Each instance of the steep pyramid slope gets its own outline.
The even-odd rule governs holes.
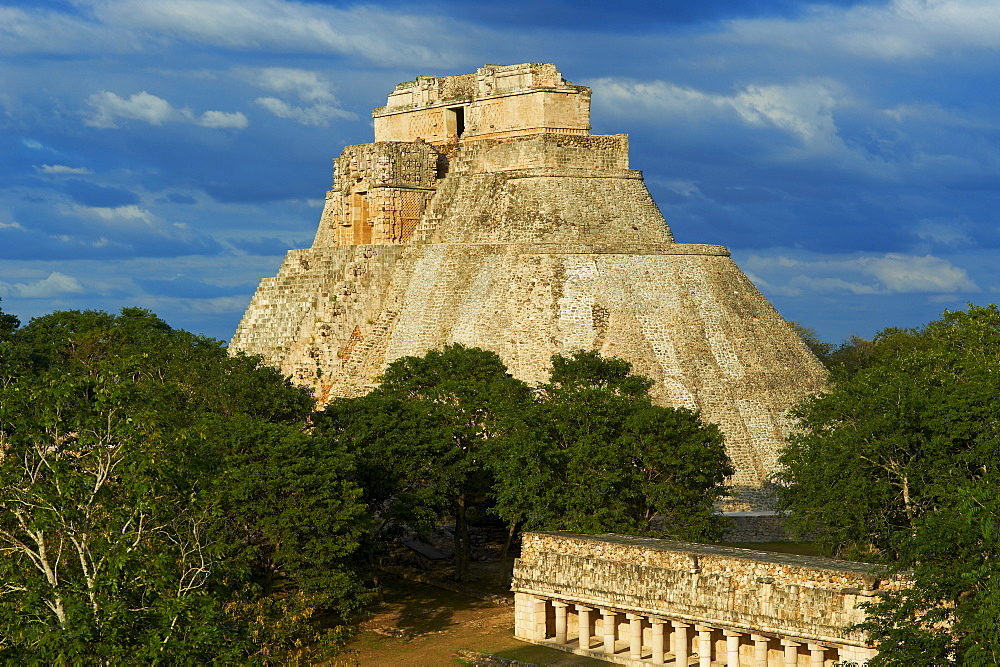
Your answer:
[[[422,78],[396,86],[387,106],[375,110],[376,143],[347,147],[335,163],[334,180],[312,249],[290,251],[277,277],[263,280],[233,340],[233,348],[260,355],[317,392],[317,399],[364,394],[391,360],[453,342],[495,350],[515,375],[533,383],[547,379],[552,354],[590,348],[630,361],[636,371],[655,379],[654,397],[660,404],[701,409],[704,419],[720,424],[737,471],[731,482],[738,494],[730,509],[766,509],[766,482],[790,425],[787,408],[823,387],[825,372],[798,337],[719,246],[677,244],[637,171],[628,168],[627,137],[589,135],[589,89],[568,84],[551,64],[486,66],[473,75]]]

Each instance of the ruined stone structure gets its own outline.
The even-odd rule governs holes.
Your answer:
[[[731,260],[724,246],[677,244],[638,172],[629,168],[627,135],[589,135],[590,89],[568,83],[551,63],[482,67],[473,74],[419,78],[396,86],[386,106],[374,110],[375,143],[347,147],[335,162],[333,181],[312,248],[290,251],[277,276],[262,281],[233,340],[231,348],[260,355],[299,382],[313,387],[319,401],[367,393],[390,361],[453,342],[497,351],[514,375],[534,384],[548,379],[551,355],[589,349],[630,361],[635,371],[656,380],[652,394],[659,404],[700,409],[705,420],[720,424],[737,471],[731,482],[738,494],[733,510],[767,510],[765,483],[790,425],[785,411],[805,396],[822,388],[825,371],[796,335]]]
[[[865,617],[857,605],[884,590],[898,588],[902,581],[880,579],[869,564],[672,541],[611,535],[590,536],[561,533],[525,533],[520,559],[515,562],[512,588],[515,593],[515,634],[519,639],[618,663],[636,665],[661,664],[740,667],[794,666],[829,667],[845,662],[864,663],[877,653],[865,643],[863,634],[847,630]]]

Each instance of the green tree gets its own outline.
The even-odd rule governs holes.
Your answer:
[[[20,321],[16,316],[5,313],[0,308],[0,345],[20,326]]]
[[[301,432],[311,409],[311,398],[254,358],[229,356],[223,343],[176,330],[146,311],[127,308],[118,316],[93,311],[56,313],[34,320],[9,336],[0,401],[0,606],[0,656],[52,662],[195,662],[262,658],[261,626],[240,611],[267,597],[266,579],[253,568],[270,560],[303,590],[324,592],[327,602],[346,589],[342,581],[324,586],[305,561],[339,535],[346,538],[336,555],[342,560],[352,543],[349,525],[361,511],[356,488],[342,479],[350,470],[347,457],[299,456],[309,449]],[[323,462],[320,472],[300,478],[295,466]],[[331,503],[312,495],[328,486],[339,496]],[[294,501],[314,515],[289,517]],[[319,544],[304,541],[317,528]],[[254,473],[269,475],[263,482]]]
[[[375,511],[379,542],[405,529],[428,530],[439,525],[446,515],[454,518],[456,576],[461,580],[467,579],[470,556],[469,526],[471,512],[482,511],[491,487],[486,447],[513,414],[519,414],[530,403],[531,393],[526,384],[511,377],[501,359],[493,352],[454,344],[427,353],[424,357],[403,357],[390,364],[381,379],[381,386],[363,398],[335,400],[317,420],[317,430],[345,445],[355,457],[366,503]]]
[[[884,654],[878,661],[885,664],[938,664],[950,661],[949,655],[967,664],[995,664],[997,617],[996,581],[1000,581],[996,548],[998,469],[1000,462],[1000,421],[997,398],[1000,394],[1000,313],[995,306],[970,306],[967,311],[946,312],[942,318],[916,330],[888,329],[877,336],[857,369],[834,371],[832,391],[808,401],[797,410],[802,429],[792,437],[782,460],[786,468],[779,476],[781,499],[799,533],[814,535],[829,553],[887,563],[894,570],[913,568],[915,587],[873,605],[868,627]],[[926,652],[922,662],[913,662],[918,650]],[[934,624],[945,620],[947,629]]]
[[[794,321],[787,322],[791,327],[799,336],[803,342],[824,365],[829,367],[829,361],[836,348],[834,344],[823,341],[815,330],[811,328]]]
[[[853,372],[867,365],[871,359],[874,348],[874,342],[859,336],[853,335],[839,344],[827,357],[824,362],[829,369],[836,369],[842,372]]]
[[[721,526],[714,516],[714,503],[726,490],[722,482],[733,472],[718,427],[702,423],[694,411],[653,406],[648,393],[653,381],[631,374],[631,365],[623,360],[602,358],[597,352],[577,352],[568,357],[555,354],[550,382],[541,388],[535,405],[493,445],[489,458],[495,474],[496,511],[509,525],[520,524],[529,529],[561,529],[588,533],[615,532],[689,538],[718,538]]]
[[[840,371],[852,372],[866,365],[873,347],[872,341],[855,335],[851,336],[837,345],[823,341],[814,329],[807,327],[791,320],[789,324],[815,356],[830,370],[836,369]]]
[[[952,489],[948,504],[925,516],[918,524],[901,560],[892,569],[913,581],[912,587],[889,593],[866,605],[868,620],[861,626],[876,642],[881,654],[869,663],[874,667],[885,665],[930,665],[955,664],[986,667],[1000,664],[1000,505],[1000,480],[994,470],[988,476]]]

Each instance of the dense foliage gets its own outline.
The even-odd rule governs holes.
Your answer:
[[[628,363],[588,353],[554,357],[551,381],[535,390],[511,376],[496,353],[455,345],[391,363],[379,387],[364,397],[338,400],[317,414],[310,395],[255,358],[229,354],[223,343],[174,329],[147,311],[127,307],[118,315],[92,311],[56,312],[25,325],[0,311],[0,658],[7,662],[96,663],[282,663],[314,660],[335,643],[370,598],[365,569],[404,533],[427,533],[453,520],[458,577],[468,575],[471,523],[505,520],[512,535],[518,527],[706,538],[719,534],[712,508],[731,469],[718,428],[701,423],[696,413],[653,406],[649,398],[650,380],[632,374]]]
[[[830,553],[889,564],[895,570],[913,569],[914,588],[885,598],[871,607],[872,618],[866,625],[882,652],[879,664],[938,664],[956,660],[964,664],[997,664],[1000,660],[1000,541],[1000,473],[1000,313],[995,306],[970,308],[966,311],[952,312],[918,330],[884,330],[852,365],[832,369],[832,391],[809,401],[798,410],[803,431],[793,436],[782,460],[787,467],[780,477],[783,501],[800,533],[814,535]]]
[[[792,328],[815,356],[829,369],[850,372],[855,370],[865,364],[873,346],[873,342],[864,338],[854,335],[843,341],[838,345],[821,340],[817,332],[796,322],[789,322]]]
[[[497,354],[456,344],[428,352],[424,357],[403,357],[390,364],[379,387],[365,397],[335,400],[317,420],[317,429],[348,448],[356,456],[359,475],[367,503],[378,519],[375,549],[406,529],[427,533],[451,516],[454,520],[455,559],[458,579],[467,578],[470,555],[469,526],[470,513],[484,511],[492,480],[488,466],[488,444],[512,416],[520,414],[532,400],[528,385],[511,377]]]
[[[495,443],[489,463],[495,474],[496,512],[510,524],[520,524],[529,529],[556,529],[587,533],[614,532],[691,539],[720,538],[722,529],[713,504],[725,492],[724,479],[733,473],[718,427],[702,423],[697,413],[683,408],[669,408],[653,405],[649,396],[652,380],[631,374],[630,363],[617,359],[605,359],[595,352],[577,352],[567,357],[555,354],[550,381],[538,390],[534,401],[520,416],[523,421]]]
[[[8,327],[0,342],[0,602],[0,654],[5,661],[158,663],[271,660],[318,638],[308,618],[314,608],[331,608],[342,615],[355,609],[362,594],[344,561],[357,542],[360,490],[350,481],[351,461],[341,450],[316,447],[302,432],[313,406],[310,396],[255,359],[228,355],[222,343],[173,329],[147,311],[125,308],[119,316],[98,312],[62,312],[35,319],[23,328]],[[297,613],[301,621],[289,629],[287,619]],[[269,594],[279,587],[287,592],[279,599]]]
[[[400,532],[428,530],[451,516],[455,521],[456,566],[461,577],[468,568],[468,526],[470,512],[498,514],[511,528],[562,529],[591,533],[612,532],[694,538],[718,537],[720,527],[712,503],[724,492],[723,481],[732,471],[718,428],[701,422],[695,412],[652,405],[648,393],[652,381],[632,374],[629,363],[581,352],[568,357],[554,356],[551,382],[535,391],[510,376],[497,354],[453,344],[420,358],[404,357],[389,365],[380,387],[365,397],[335,400],[317,420],[317,429],[355,454],[366,502],[376,515],[375,549]]]

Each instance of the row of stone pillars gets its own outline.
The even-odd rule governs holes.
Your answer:
[[[534,598],[535,611],[543,619],[549,616],[547,606],[554,612],[554,644],[570,645],[568,616],[571,611],[577,612],[578,648],[624,657],[616,648],[620,619],[623,614],[628,622],[628,656],[630,661],[645,661],[654,664],[664,664],[670,654],[675,665],[689,665],[692,654],[696,653],[698,667],[712,667],[714,654],[714,664],[724,663],[728,667],[765,667],[779,665],[789,667],[807,664],[811,667],[823,667],[830,658],[834,661],[854,661],[862,663],[875,653],[862,647],[830,647],[793,638],[776,638],[732,629],[695,624],[668,618],[630,613],[608,608],[594,607],[557,600]],[[752,662],[747,648],[741,663],[741,645],[747,645],[744,636],[753,644]],[[542,620],[541,633],[535,640],[548,640],[548,623]],[[602,632],[595,647],[593,632],[600,615]],[[717,648],[715,639],[720,632],[725,638],[725,656],[721,655],[721,639]],[[772,642],[780,642],[782,652],[772,651]],[[644,641],[645,631],[648,627],[650,639],[648,647]],[[803,645],[809,655],[800,656]]]

